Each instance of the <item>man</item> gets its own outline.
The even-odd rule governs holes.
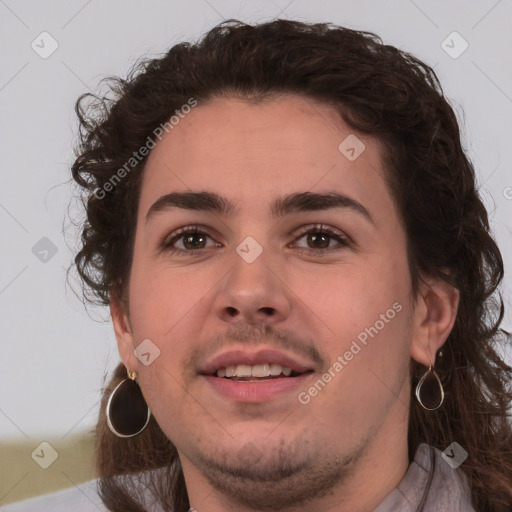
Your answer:
[[[76,263],[85,284],[110,309],[122,361],[105,392],[99,420],[97,453],[100,495],[108,510],[287,511],[442,511],[510,510],[512,506],[512,437],[506,409],[512,397],[505,387],[512,371],[492,348],[504,310],[492,301],[503,272],[502,258],[489,231],[487,214],[475,188],[474,172],[461,147],[456,119],[440,90],[433,71],[414,57],[382,44],[376,36],[339,27],[279,20],[255,26],[228,21],[213,29],[196,45],[178,45],[162,58],[148,62],[134,78],[122,84],[119,98],[95,119],[81,100],[79,112],[86,133],[72,174],[85,193],[88,217]]]

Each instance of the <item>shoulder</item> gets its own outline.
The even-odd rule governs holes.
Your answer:
[[[463,458],[457,455],[452,449],[442,452],[435,447],[425,444],[421,444],[416,454],[415,462],[422,468],[428,470],[431,476],[431,483],[429,491],[426,497],[426,508],[428,509],[434,505],[440,509],[447,510],[455,510],[463,512],[475,512],[471,502],[471,492],[466,478],[459,466],[462,462]]]
[[[464,475],[461,470],[446,462],[441,451],[436,448],[425,443],[421,443],[418,447],[414,458],[404,476],[397,486],[381,503],[373,512],[414,512],[418,510],[452,512],[476,512],[471,504],[471,494]]]
[[[96,480],[92,480],[87,482],[62,491],[42,496],[3,506],[0,506],[0,512],[99,512],[108,512],[102,503],[98,495],[96,485]]]

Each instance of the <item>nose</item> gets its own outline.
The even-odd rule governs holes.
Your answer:
[[[266,323],[273,324],[285,320],[290,314],[292,293],[282,278],[278,274],[278,270],[269,266],[263,253],[256,260],[249,263],[235,254],[233,267],[228,273],[218,289],[214,301],[215,314],[223,321],[229,323],[241,323],[253,324]]]

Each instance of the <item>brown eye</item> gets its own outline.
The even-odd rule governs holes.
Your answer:
[[[320,249],[324,249],[328,247],[332,237],[330,235],[323,233],[307,233],[307,241],[308,245],[315,245],[315,247],[310,247],[313,248]]]
[[[199,233],[188,233],[179,237],[183,239],[183,246],[187,249],[191,250],[196,249],[200,249],[204,248],[206,243],[207,235],[197,232]]]
[[[215,242],[210,235],[203,230],[200,226],[188,226],[177,230],[167,237],[164,240],[161,245],[161,250],[167,253],[173,254],[192,255],[201,253],[201,251],[215,247],[219,247],[222,245]]]
[[[298,249],[312,255],[327,254],[344,248],[350,246],[350,240],[340,232],[336,231],[328,226],[318,225],[306,227],[298,236],[294,245],[296,245]],[[299,242],[304,239],[304,242]]]

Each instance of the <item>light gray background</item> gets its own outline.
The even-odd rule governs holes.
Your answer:
[[[511,67],[512,29],[512,1],[369,0],[342,1],[229,1],[225,0],[149,1],[120,0],[29,1],[0,0],[0,44],[3,62],[0,70],[1,154],[0,218],[2,239],[0,265],[1,357],[0,435],[3,439],[32,438],[35,446],[47,436],[66,436],[94,426],[104,374],[119,361],[111,324],[92,321],[79,301],[65,285],[65,271],[71,260],[76,234],[65,221],[70,200],[69,172],[76,129],[74,103],[79,95],[90,90],[97,91],[99,80],[107,75],[124,75],[138,57],[163,52],[176,43],[196,37],[226,17],[255,22],[278,17],[334,23],[376,32],[388,43],[414,53],[434,67],[463,124],[464,142],[477,170],[482,191],[504,259],[509,263],[512,255],[512,195],[511,152],[512,74]],[[42,59],[30,46],[43,30],[49,32],[60,46],[48,59]],[[451,58],[440,45],[454,30],[460,33],[470,46],[458,59]],[[40,261],[31,249],[42,237],[48,237],[59,251],[46,262]],[[504,290],[508,310],[504,326],[512,330],[511,298],[512,278],[507,274]],[[106,310],[89,310],[93,319],[109,318]]]

